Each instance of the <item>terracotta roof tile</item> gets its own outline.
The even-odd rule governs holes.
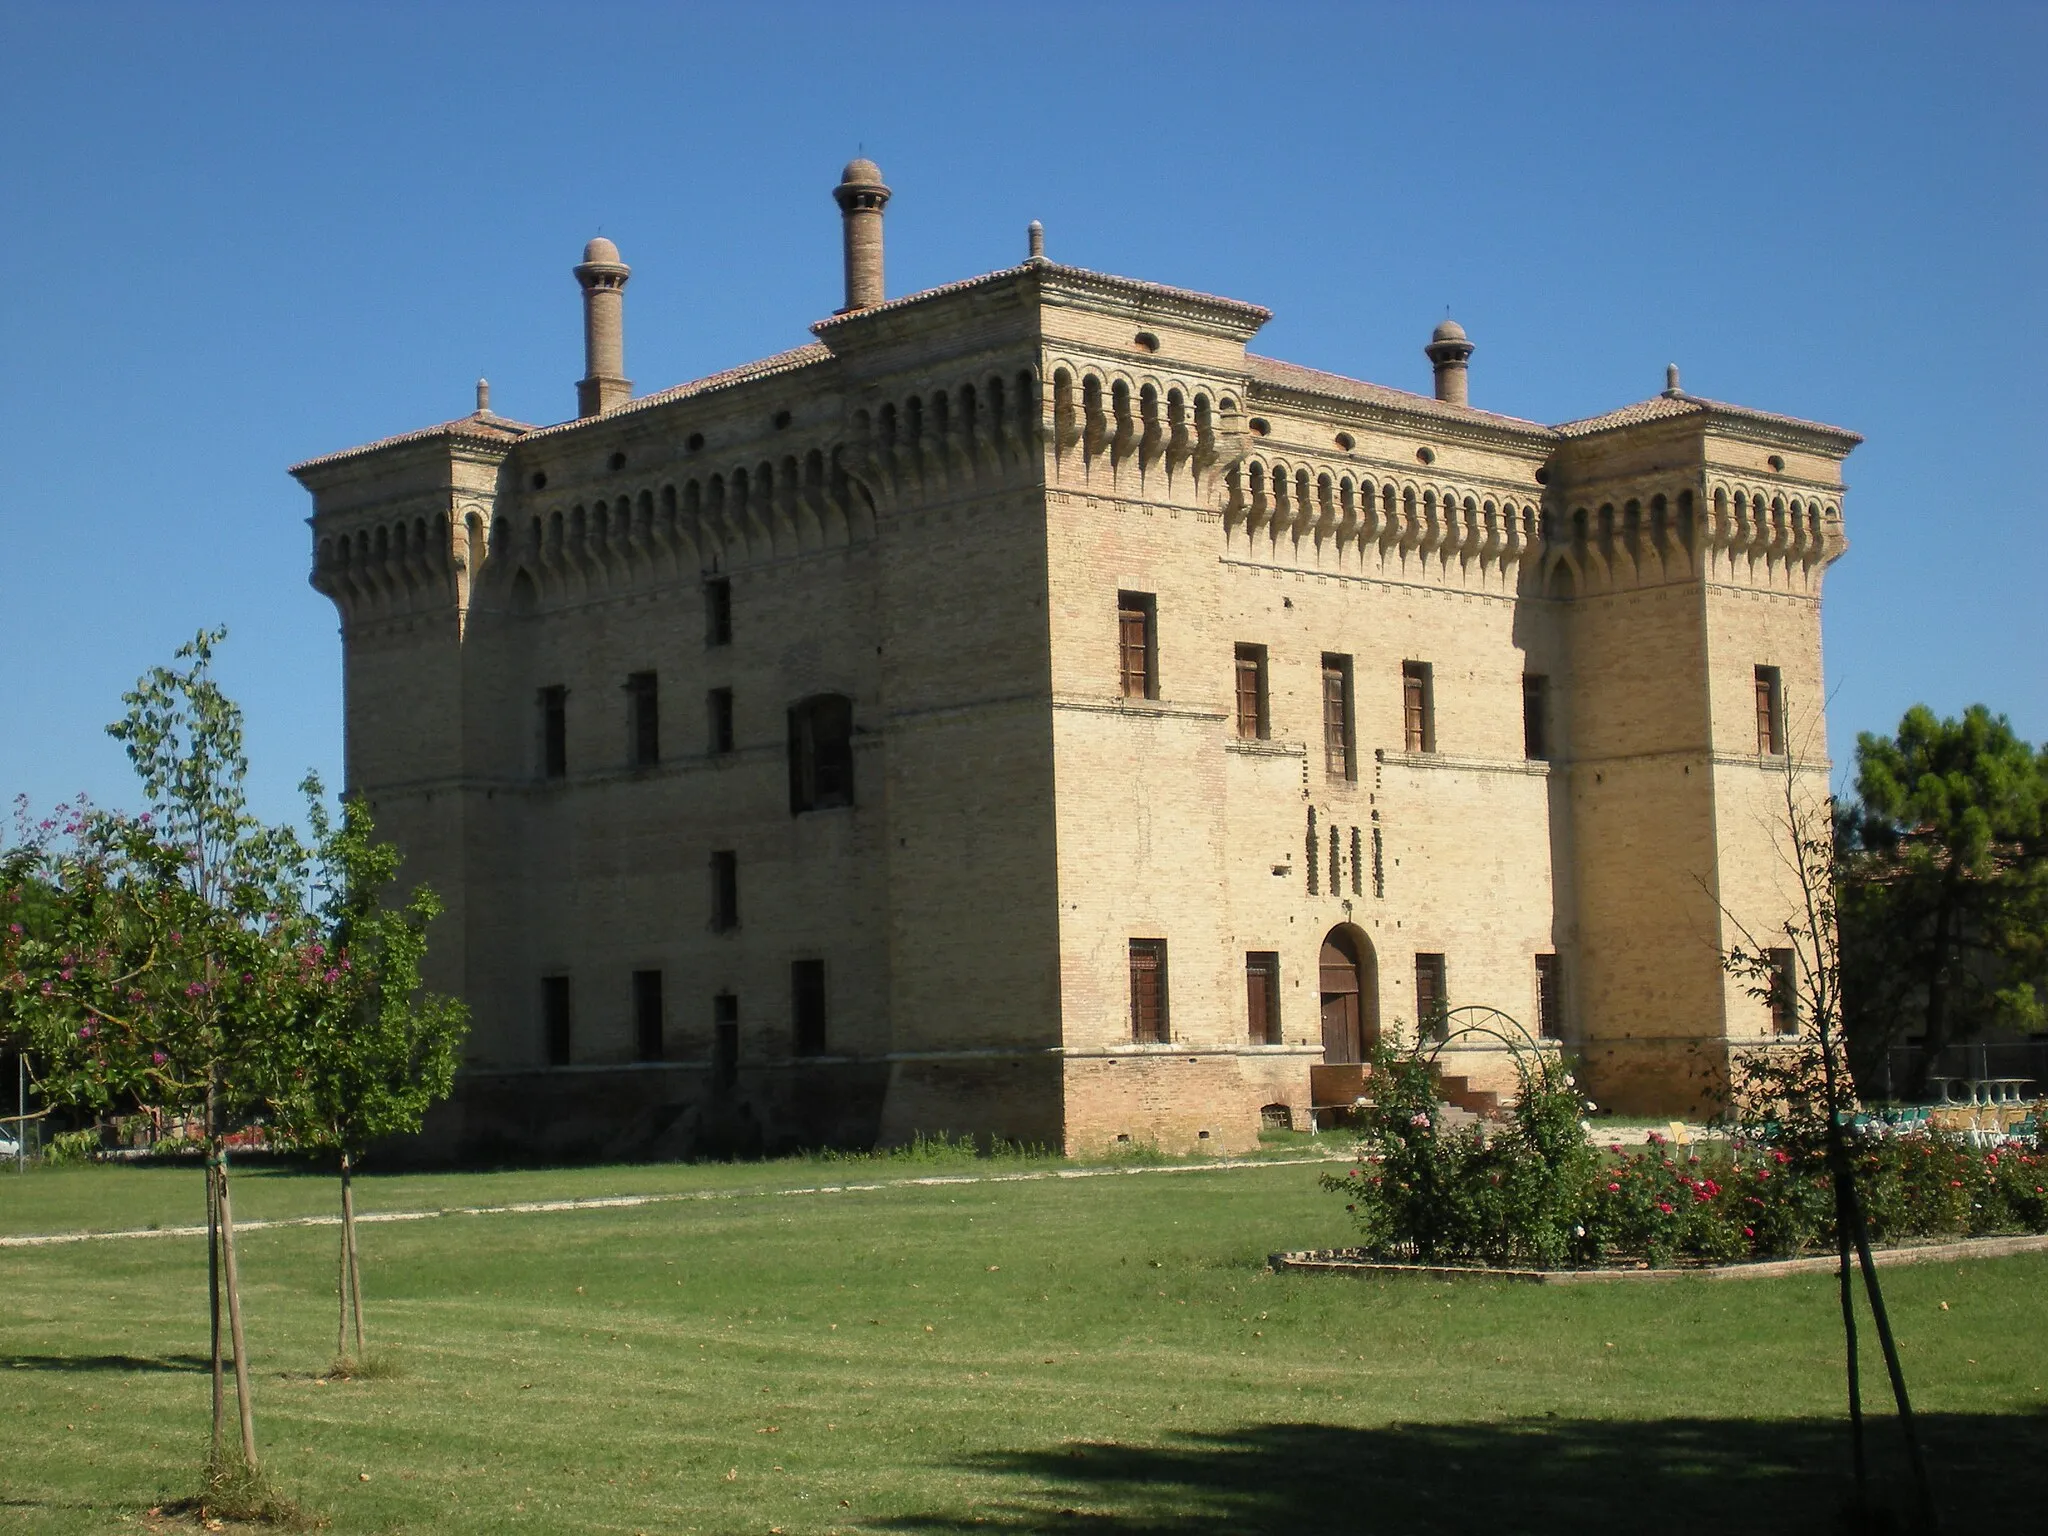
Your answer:
[[[1851,446],[1864,441],[1859,434],[1828,424],[1686,394],[1656,396],[1607,413],[1560,424],[1554,430],[1563,438],[1574,439],[1643,423],[1689,415],[1715,414],[1825,435]]]
[[[955,293],[1014,279],[1035,271],[1104,286],[1135,294],[1149,294],[1189,303],[1220,307],[1237,312],[1242,318],[1260,325],[1271,318],[1271,311],[1249,302],[1043,260],[1037,260],[917,292],[855,311],[832,316],[811,325],[814,334],[822,334],[845,323]]]
[[[704,394],[752,380],[794,371],[825,360],[832,355],[823,343],[814,342],[737,367],[629,400],[597,417],[578,418],[531,430],[529,436],[544,436],[568,431],[595,421],[612,421],[635,412]]]
[[[423,441],[439,437],[488,444],[510,443],[536,430],[533,426],[481,411],[469,416],[377,440],[296,463],[287,470],[292,473],[405,444]]]
[[[1418,394],[1248,353],[1246,360],[1251,379],[1256,383],[1443,418],[1448,421],[1469,421],[1547,436],[1555,430],[1541,423],[1437,400],[1433,396]]]

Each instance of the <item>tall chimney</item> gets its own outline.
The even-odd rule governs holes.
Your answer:
[[[859,157],[847,165],[833,194],[842,211],[846,303],[838,313],[847,313],[878,305],[884,301],[883,250],[883,210],[891,194],[874,162]]]
[[[1434,367],[1435,397],[1440,401],[1463,406],[1468,405],[1468,361],[1475,348],[1469,341],[1463,328],[1454,320],[1447,318],[1434,329],[1431,343],[1423,349]]]
[[[583,291],[586,374],[577,384],[579,417],[590,417],[630,400],[633,386],[623,373],[623,292],[630,275],[614,243],[600,236],[587,243],[583,262],[572,269]]]

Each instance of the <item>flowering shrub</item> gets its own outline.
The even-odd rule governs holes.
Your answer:
[[[1346,1194],[1370,1252],[1423,1259],[1554,1266],[1570,1261],[1585,1241],[1581,1198],[1598,1157],[1584,1139],[1581,1103],[1570,1075],[1556,1058],[1540,1058],[1524,1068],[1517,1102],[1507,1126],[1446,1131],[1439,1123],[1438,1085],[1427,1063],[1382,1046],[1372,1060],[1373,1103],[1365,1112],[1359,1165],[1344,1175],[1325,1176],[1324,1186]]]
[[[1388,1056],[1374,1062],[1374,1106],[1366,1113],[1358,1165],[1323,1183],[1343,1194],[1361,1229],[1363,1250],[1378,1258],[1550,1267],[1623,1263],[1724,1262],[1785,1257],[1834,1247],[1835,1198],[1823,1150],[1796,1136],[1775,1142],[1736,1141],[1682,1149],[1653,1133],[1640,1151],[1611,1145],[1603,1155],[1587,1143],[1574,1084],[1561,1062],[1529,1068],[1509,1125],[1445,1133],[1437,1123],[1436,1085],[1423,1062]],[[1961,1136],[1931,1133],[1851,1141],[1850,1160],[1874,1243],[2048,1230],[2048,1143],[1976,1149]]]

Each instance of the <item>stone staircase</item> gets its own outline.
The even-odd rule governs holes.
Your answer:
[[[1311,1112],[1318,1129],[1342,1125],[1360,1099],[1369,1099],[1369,1068],[1363,1063],[1310,1065]],[[1448,1128],[1460,1128],[1482,1120],[1498,1120],[1502,1115],[1500,1096],[1496,1091],[1473,1088],[1467,1076],[1439,1074],[1437,1079],[1442,1107],[1441,1124]]]

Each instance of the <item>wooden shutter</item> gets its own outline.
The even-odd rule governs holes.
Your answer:
[[[1323,723],[1325,742],[1326,770],[1332,776],[1347,776],[1349,766],[1345,725],[1346,681],[1342,667],[1326,663],[1323,672]]]
[[[1277,952],[1250,952],[1246,958],[1248,1038],[1252,1044],[1278,1044],[1282,1041],[1279,1013],[1279,958]]]
[[[1167,1012],[1165,961],[1165,941],[1156,939],[1132,939],[1129,948],[1133,1040],[1142,1043],[1165,1043],[1170,1039]]]
[[[1783,1035],[1795,1034],[1799,1028],[1796,989],[1796,962],[1794,952],[1789,949],[1773,949],[1768,952],[1771,974],[1770,1016],[1773,1032]]]
[[[1558,957],[1554,954],[1539,954],[1535,958],[1538,998],[1538,1021],[1539,1033],[1543,1038],[1558,1039],[1563,1036],[1561,1001],[1559,986]]]
[[[1404,722],[1404,744],[1406,752],[1421,753],[1430,751],[1427,686],[1426,679],[1419,667],[1412,663],[1404,666],[1403,675]]]
[[[1769,668],[1757,668],[1755,684],[1757,723],[1757,750],[1759,754],[1772,755],[1784,751],[1778,704],[1779,684],[1777,670]]]
[[[1524,676],[1524,712],[1525,758],[1532,760],[1543,760],[1549,757],[1547,734],[1547,677],[1532,674]]]
[[[1149,676],[1149,616],[1143,608],[1126,606],[1119,609],[1119,638],[1121,685],[1122,696],[1141,698],[1150,697]]]
[[[1262,669],[1261,659],[1251,647],[1240,647],[1236,657],[1236,712],[1237,734],[1241,739],[1259,739],[1264,736],[1261,717]]]
[[[1418,1030],[1422,1038],[1441,1038],[1446,1008],[1445,987],[1445,964],[1443,954],[1418,954],[1415,961],[1416,1006]]]

